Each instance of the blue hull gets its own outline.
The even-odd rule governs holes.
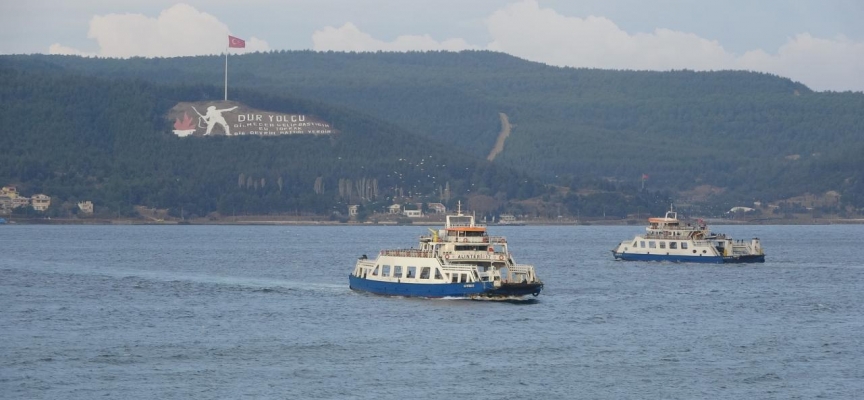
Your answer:
[[[541,283],[507,283],[496,289],[495,289],[483,294],[487,297],[520,297],[529,295],[538,296],[544,285]]]
[[[376,281],[359,278],[349,274],[349,287],[353,290],[364,291],[381,295],[415,297],[437,298],[448,297],[475,297],[494,290],[493,284],[489,282],[459,283],[433,284],[397,283]]]
[[[764,255],[759,255],[735,257],[707,256],[685,256],[671,255],[651,254],[617,253],[613,252],[615,259],[619,259],[625,261],[645,261],[668,262],[703,263],[713,263],[717,264],[728,263],[760,263],[764,262]]]
[[[724,257],[724,263],[765,263],[765,255],[747,255],[749,256],[729,257]]]

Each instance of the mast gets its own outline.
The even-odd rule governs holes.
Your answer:
[[[228,80],[227,79],[228,59],[228,49],[226,46],[225,54],[225,58],[224,79],[224,100],[227,101],[227,84]]]

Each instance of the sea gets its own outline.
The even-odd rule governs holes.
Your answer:
[[[860,399],[864,394],[864,267],[861,225],[781,226],[712,226],[712,230],[743,239],[759,237],[767,253],[765,264],[713,265],[614,261],[610,249],[645,229],[640,226],[490,226],[490,234],[506,236],[518,263],[533,264],[546,286],[540,295],[525,302],[506,302],[385,297],[350,291],[347,279],[357,258],[387,248],[411,248],[428,229],[418,226],[83,226],[6,224],[0,228],[0,398],[9,399],[629,399]]]

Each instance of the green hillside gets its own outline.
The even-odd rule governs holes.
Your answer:
[[[479,159],[487,157],[501,128],[498,113],[505,113],[514,127],[495,163],[527,172],[545,182],[577,190],[594,189],[630,193],[639,187],[642,174],[648,174],[647,187],[677,193],[677,200],[688,201],[688,190],[708,186],[715,195],[705,201],[718,205],[775,201],[809,193],[840,192],[843,204],[864,208],[864,165],[859,154],[864,153],[864,93],[817,93],[791,80],[767,74],[733,71],[707,72],[680,71],[664,72],[595,70],[552,67],[493,52],[338,53],[334,52],[287,51],[230,56],[231,97],[246,90],[278,97],[313,100],[320,104],[367,115],[448,148],[456,148]],[[0,56],[1,65],[53,74],[74,73],[123,80],[134,79],[174,87],[197,85],[221,86],[224,58],[219,56],[160,59],[97,59],[62,56]]]
[[[376,210],[397,201],[397,197],[452,203],[478,192],[515,199],[542,195],[543,185],[511,169],[476,159],[455,148],[434,143],[379,120],[316,102],[269,95],[247,90],[236,90],[234,99],[257,109],[312,114],[332,123],[340,132],[335,135],[297,135],[273,137],[176,137],[165,114],[177,102],[220,99],[222,87],[197,85],[165,87],[144,81],[109,80],[48,71],[30,72],[0,67],[0,183],[17,185],[22,193],[46,193],[56,200],[55,214],[61,215],[73,209],[78,200],[93,200],[107,216],[133,215],[133,205],[171,209],[176,216],[183,209],[186,216],[203,216],[216,211],[223,215],[285,213],[328,215],[334,211],[345,212],[348,204],[360,204]]]

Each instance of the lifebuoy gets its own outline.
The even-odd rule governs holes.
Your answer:
[[[447,259],[451,258],[450,257],[450,256],[449,254],[445,254],[444,258]]]
[[[500,258],[498,259],[503,261],[504,259],[504,257],[505,256],[501,255],[498,257]]]
[[[467,243],[468,239],[467,241],[467,238],[463,238],[463,243]]]

